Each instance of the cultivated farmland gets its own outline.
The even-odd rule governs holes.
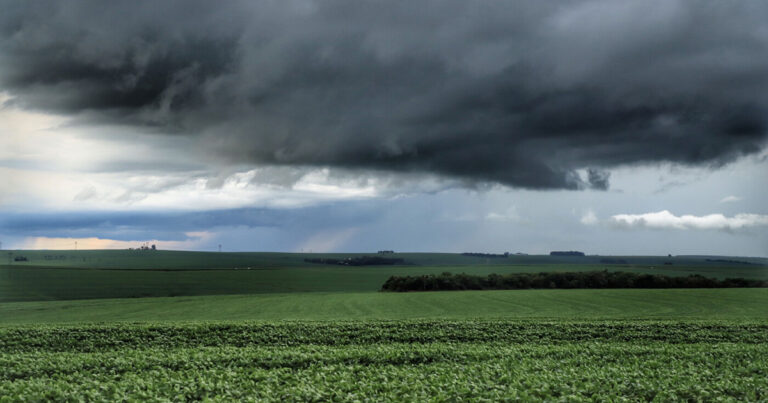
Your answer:
[[[91,326],[58,328],[36,327],[1,331],[0,394],[23,400],[77,400],[166,399],[174,401],[209,399],[222,400],[317,401],[340,400],[536,400],[549,399],[575,401],[606,400],[708,400],[717,397],[746,401],[764,400],[768,395],[768,327],[764,322],[734,324],[662,322],[629,323],[609,321],[569,322],[417,321],[413,322],[377,322],[277,323],[169,326],[165,325]]]
[[[396,254],[406,265],[349,267],[303,263],[304,255],[203,253],[126,251],[110,252],[66,252],[63,259],[40,263],[36,252],[20,251],[31,259],[0,269],[0,394],[13,400],[235,400],[272,401],[435,400],[702,401],[715,400],[762,401],[768,397],[768,289],[610,289],[460,291],[413,293],[378,293],[388,276],[435,274],[446,272],[476,274],[603,270],[717,277],[768,278],[767,268],[761,260],[737,263],[709,257],[684,257],[666,265],[670,257],[621,257],[622,264],[602,264],[599,257],[576,258],[525,256],[508,260],[437,254]],[[349,255],[323,255],[343,260]]]

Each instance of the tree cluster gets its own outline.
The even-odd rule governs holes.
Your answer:
[[[139,247],[135,248],[129,248],[129,250],[153,250],[151,251],[157,250],[156,247],[156,245],[152,244],[151,246],[147,244],[144,244]]]
[[[477,257],[488,258],[505,258],[509,256],[509,255],[508,251],[503,254],[481,253],[463,253],[460,255],[465,256]]]
[[[584,252],[576,251],[551,251],[549,256],[585,256]]]
[[[445,273],[438,275],[406,276],[391,276],[382,287],[382,291],[404,292],[409,291],[479,290],[522,289],[580,289],[631,288],[722,288],[745,287],[768,287],[768,281],[739,278],[732,278],[721,280],[695,275],[684,277],[672,277],[656,274],[640,274],[624,272],[592,271],[590,272],[563,272],[519,273],[503,275],[493,274],[486,276]]]

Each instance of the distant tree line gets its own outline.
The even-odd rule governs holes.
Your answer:
[[[655,274],[640,274],[625,272],[591,271],[589,272],[562,272],[520,273],[503,275],[493,274],[486,276],[445,273],[438,275],[406,276],[392,276],[384,284],[381,290],[396,292],[419,291],[471,290],[532,289],[595,289],[618,288],[722,288],[745,287],[768,287],[768,281],[739,278],[732,278],[721,280],[695,275],[684,277],[672,277]]]
[[[707,262],[724,263],[732,264],[753,265],[758,265],[760,264],[743,261],[736,260],[722,259],[706,259]]]
[[[576,251],[551,251],[549,256],[585,256],[584,252]]]
[[[334,258],[305,258],[304,261],[310,263],[353,266],[378,265],[388,265],[403,264],[405,259],[399,258],[389,258],[374,256],[360,256],[358,257],[353,257],[340,259]]]
[[[505,258],[509,256],[509,252],[505,252],[504,254],[481,253],[461,253],[462,256],[480,257],[485,258]]]

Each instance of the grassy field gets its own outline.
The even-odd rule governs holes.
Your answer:
[[[161,298],[109,299],[66,301],[13,302],[0,304],[0,324],[82,322],[147,321],[170,322],[262,320],[394,320],[421,318],[462,319],[494,318],[501,319],[665,319],[768,320],[768,289],[666,289],[658,290],[626,289],[622,290],[532,290],[396,293],[275,293],[271,294]]]

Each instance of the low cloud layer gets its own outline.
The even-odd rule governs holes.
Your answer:
[[[460,179],[465,183],[497,183],[531,189],[608,189],[610,168],[623,165],[667,162],[715,167],[764,148],[768,123],[768,80],[768,37],[763,26],[768,4],[759,2],[722,3],[660,0],[646,1],[517,2],[441,1],[387,3],[346,1],[212,2],[207,1],[101,2],[73,0],[65,3],[0,1],[0,88],[7,106],[72,116],[78,124],[120,124],[138,130],[192,139],[218,166],[261,165],[307,166],[425,173]]]
[[[744,229],[755,227],[763,227],[768,226],[768,215],[752,214],[737,214],[731,217],[727,217],[722,214],[713,214],[702,216],[687,215],[677,216],[666,210],[657,212],[641,214],[621,214],[612,216],[609,223],[623,228],[639,228],[662,229],[689,230],[717,230],[728,231]]]

